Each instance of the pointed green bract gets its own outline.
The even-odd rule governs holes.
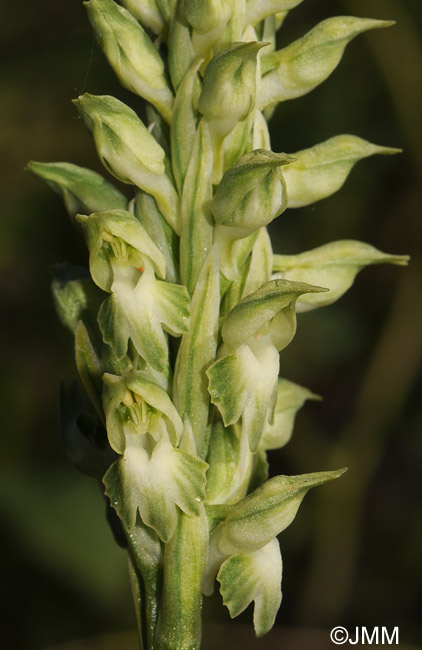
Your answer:
[[[356,18],[348,16],[341,16],[324,20],[303,37],[281,50],[268,55],[262,62],[262,72],[263,76],[259,100],[259,104],[261,108],[283,101],[304,95],[312,90],[326,79],[337,66],[348,43],[358,35],[367,30],[389,26],[394,23],[386,21]]]
[[[409,260],[408,256],[386,254],[367,244],[352,240],[345,240],[331,243],[297,255],[275,255],[273,269],[282,277],[294,281],[316,283],[322,283],[328,290],[325,294],[301,295],[297,303],[297,311],[304,311],[331,304],[343,295],[353,283],[355,277],[359,271],[368,265],[386,263],[401,265],[406,265]]]
[[[124,195],[98,173],[69,163],[43,163],[32,161],[27,164],[27,170],[40,178],[56,192],[62,196],[69,215],[73,217],[78,213],[90,213],[103,210],[118,209],[126,210],[128,201]]]
[[[401,150],[374,145],[354,135],[338,135],[309,149],[297,152],[291,155],[297,160],[284,169],[283,175],[287,186],[288,202],[288,207],[292,208],[305,206],[327,197],[339,190],[342,186],[353,167],[358,161],[375,154],[395,154]]]
[[[343,469],[337,471],[312,473],[299,476],[278,476],[268,480],[264,484],[242,500],[232,509],[225,521],[221,525],[221,535],[219,543],[220,550],[227,555],[254,552],[267,544],[292,522],[305,495],[311,488],[341,476],[347,470]]]

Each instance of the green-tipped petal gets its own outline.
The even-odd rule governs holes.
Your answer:
[[[274,539],[265,546],[250,554],[236,554],[224,561],[218,573],[217,578],[220,583],[220,591],[223,597],[223,602],[227,607],[232,618],[236,617],[246,609],[251,602],[255,600],[254,613],[254,625],[256,634],[259,638],[271,629],[274,623],[277,612],[281,602],[281,589],[282,563],[278,539]]]
[[[325,198],[331,195],[341,188],[354,165],[360,160],[375,154],[391,154],[400,153],[399,149],[384,147],[372,144],[356,136],[350,135],[338,135],[310,148],[291,154],[296,160],[282,172],[287,186],[288,202],[288,207],[293,208],[305,206]]]
[[[262,62],[262,70],[263,76],[260,87],[259,105],[261,109],[279,102],[301,96],[309,92],[324,81],[331,74],[338,64],[348,43],[358,35],[368,30],[390,26],[391,22],[387,21],[359,18],[348,16],[341,16],[324,20],[304,36],[283,49],[268,55]]]
[[[300,296],[297,302],[297,311],[305,311],[331,304],[341,297],[351,286],[358,272],[368,265],[386,263],[401,265],[406,265],[409,260],[408,256],[386,254],[367,244],[352,240],[336,241],[297,255],[278,255],[274,257],[273,269],[284,278],[295,281],[321,284],[329,290],[323,294],[309,294]]]
[[[304,497],[309,489],[341,476],[346,470],[342,469],[337,471],[328,471],[296,476],[277,476],[270,479],[241,501],[231,510],[225,521],[221,526],[221,535],[219,543],[219,547],[222,552],[228,555],[239,553],[251,553],[263,547],[291,524]]]

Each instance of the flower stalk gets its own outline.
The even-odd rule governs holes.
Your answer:
[[[59,317],[74,337],[76,366],[91,407],[86,404],[77,385],[64,394],[63,421],[71,438],[72,458],[81,468],[101,480],[116,516],[114,527],[118,539],[127,546],[141,650],[196,650],[200,649],[202,594],[211,594],[217,579],[224,602],[233,618],[254,601],[254,627],[259,637],[271,629],[281,601],[282,562],[277,536],[292,522],[308,490],[340,476],[345,469],[269,478],[267,451],[283,447],[291,438],[296,411],[317,395],[279,375],[279,355],[296,333],[297,313],[331,304],[352,285],[355,275],[367,265],[380,263],[407,264],[407,257],[382,253],[359,241],[338,241],[295,255],[273,253],[266,227],[288,209],[308,205],[337,192],[358,160],[374,154],[393,154],[398,150],[377,146],[352,135],[340,135],[293,154],[272,152],[267,121],[277,103],[304,95],[324,81],[339,63],[347,43],[365,30],[390,26],[389,22],[344,16],[328,19],[282,50],[276,50],[276,32],[299,0],[124,0],[90,0],[84,3],[97,40],[122,85],[149,103],[147,125],[133,109],[114,97],[85,94],[73,101],[92,136],[101,162],[109,173],[128,187],[127,196],[101,175],[69,163],[29,163],[28,169],[61,194],[70,216],[88,245],[89,271],[65,265],[58,268],[52,289]],[[81,432],[77,425],[79,410],[89,411],[90,430]]]

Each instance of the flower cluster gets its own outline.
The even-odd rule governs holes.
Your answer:
[[[254,600],[254,623],[257,636],[271,630],[281,599],[281,558],[277,535],[291,523],[308,489],[340,476],[344,470],[268,478],[267,450],[280,448],[290,440],[296,411],[315,394],[279,376],[279,354],[296,335],[296,313],[333,303],[352,285],[356,273],[369,264],[385,262],[405,265],[407,257],[384,254],[358,241],[338,241],[298,255],[273,254],[266,226],[288,209],[312,204],[339,190],[356,161],[377,153],[396,153],[351,135],[336,136],[303,151],[272,153],[267,123],[277,103],[302,96],[324,81],[339,63],[346,45],[362,31],[389,26],[389,22],[343,16],[325,20],[297,41],[277,51],[276,34],[288,14],[302,0],[120,0],[91,0],[84,2],[98,42],[122,85],[148,102],[146,125],[132,108],[113,97],[84,94],[74,102],[92,136],[101,162],[109,173],[130,188],[130,200],[99,174],[69,163],[29,163],[29,169],[59,192],[88,249],[90,277],[80,269],[61,267],[53,287],[58,312],[75,337],[76,365],[96,413],[91,422],[106,428],[108,451],[103,483],[126,536],[143,649],[199,649],[201,593],[212,593],[215,576],[231,616],[237,616]]]

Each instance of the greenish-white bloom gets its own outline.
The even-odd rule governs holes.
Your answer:
[[[262,60],[262,79],[260,89],[259,104],[261,108],[306,94],[325,80],[337,66],[340,61],[346,45],[354,38],[366,30],[390,26],[392,22],[386,21],[358,18],[347,16],[341,16],[324,20],[304,36],[281,50],[270,54]]]
[[[154,445],[151,451],[145,443],[145,437],[134,434],[127,434],[125,450],[122,457],[111,466],[104,478],[107,493],[129,532],[135,526],[138,513],[144,523],[155,531],[163,542],[168,542],[174,533],[177,523],[177,507],[189,515],[199,515],[200,504],[205,497],[205,475],[207,464],[201,460],[179,449],[175,448],[168,442],[163,441]]]
[[[122,102],[110,96],[97,96],[86,93],[74,101],[94,139],[99,157],[106,169],[122,182],[134,185],[153,195],[163,215],[172,227],[178,232],[178,198],[176,190],[165,172],[165,152],[148,130],[134,111]]]
[[[350,135],[338,135],[310,148],[291,154],[296,160],[286,167],[283,174],[287,186],[288,202],[288,207],[292,208],[305,206],[327,197],[339,190],[342,186],[353,167],[358,161],[375,154],[394,154],[401,151],[398,149],[374,145],[356,136]]]
[[[139,221],[130,212],[121,210],[111,210],[94,213],[90,215],[77,215],[77,219],[83,230],[89,253],[90,271],[93,279],[98,286],[109,293],[117,272],[121,276],[123,271],[130,278],[136,279],[140,272],[143,272],[145,266],[152,266],[161,279],[165,277],[165,258]]]
[[[298,311],[305,311],[331,304],[339,298],[350,288],[358,272],[368,265],[374,264],[389,263],[399,265],[406,265],[409,260],[408,256],[386,254],[367,244],[352,240],[345,240],[330,243],[296,255],[274,255],[273,268],[277,276],[293,281],[315,283],[327,287],[328,291],[323,294],[309,294],[300,296],[296,304]]]
[[[152,103],[163,116],[166,121],[170,124],[174,98],[166,78],[163,62],[156,48],[144,30],[131,13],[112,0],[90,0],[84,3],[99,42],[110,64],[116,73],[122,85]]]
[[[129,434],[140,435],[149,434],[157,441],[168,440],[174,445],[178,445],[183,429],[183,423],[166,390],[152,379],[149,372],[131,370],[123,376],[117,376],[106,372],[103,377],[104,386],[103,401],[108,433],[111,446],[118,453],[123,454],[125,447],[125,436]]]
[[[246,609],[251,602],[255,601],[253,618],[256,635],[260,638],[272,628],[281,600],[282,563],[278,539],[274,539],[258,550],[248,554],[243,553],[230,556],[222,564],[217,576],[220,586],[220,591],[223,597],[223,602],[227,607],[232,618],[236,617]]]

